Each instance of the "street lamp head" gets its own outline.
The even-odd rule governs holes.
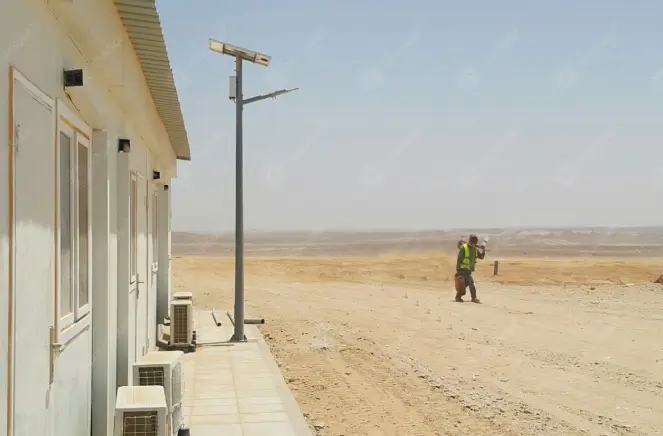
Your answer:
[[[230,56],[236,57],[239,56],[244,60],[257,64],[265,66],[269,65],[271,57],[260,53],[215,40],[211,38],[209,40],[209,50]]]

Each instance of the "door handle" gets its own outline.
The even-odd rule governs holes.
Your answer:
[[[14,143],[15,154],[18,155],[19,153],[20,141],[21,137],[21,133],[20,128],[21,130],[21,126],[20,124],[16,124],[15,126]]]
[[[136,277],[136,289],[135,287],[136,293],[136,298],[139,298],[140,292],[140,284],[144,284],[146,282],[140,280],[140,275],[137,274]]]
[[[54,357],[56,345],[57,340],[54,325],[49,328],[50,343],[49,364],[49,383],[51,386],[54,382],[55,376],[54,377],[55,355]]]

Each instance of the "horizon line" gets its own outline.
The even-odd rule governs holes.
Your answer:
[[[585,226],[515,226],[493,227],[477,227],[438,229],[433,228],[429,229],[332,229],[320,230],[308,229],[288,230],[284,229],[280,230],[269,230],[249,229],[245,230],[244,234],[259,233],[267,234],[302,233],[314,234],[351,233],[360,234],[375,233],[407,233],[454,232],[478,232],[496,230],[514,230],[523,231],[546,230],[575,230],[610,229],[628,230],[629,229],[663,229],[663,225],[619,225],[615,226],[599,225],[589,225]],[[201,235],[216,235],[235,234],[234,230],[214,231],[174,230],[173,228],[172,233],[185,233]]]

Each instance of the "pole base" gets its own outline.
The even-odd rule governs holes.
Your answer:
[[[247,342],[247,337],[244,335],[242,339],[236,339],[238,338],[234,335],[230,338],[230,342]]]

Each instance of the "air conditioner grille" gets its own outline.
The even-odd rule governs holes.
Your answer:
[[[172,384],[171,391],[171,404],[177,404],[181,403],[183,395],[182,369],[181,363],[178,363],[173,366],[172,370],[171,383]]]
[[[155,366],[153,367],[142,367],[138,368],[139,376],[139,386],[165,386],[165,372],[163,367]]]
[[[123,436],[159,436],[158,429],[158,413],[155,411],[140,411],[136,412],[123,412]]]
[[[184,305],[176,305],[174,307],[173,322],[171,322],[171,328],[174,330],[171,333],[173,338],[172,342],[178,344],[185,344],[189,342],[188,335],[188,307]]]

